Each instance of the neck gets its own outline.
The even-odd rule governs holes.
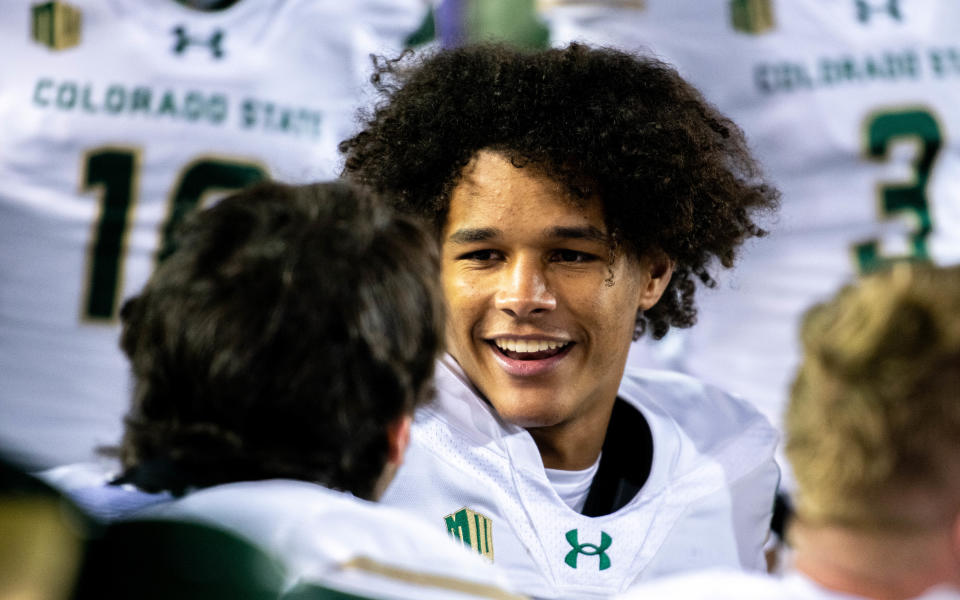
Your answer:
[[[606,409],[588,419],[580,419],[547,427],[532,427],[527,429],[537,445],[545,468],[564,470],[582,470],[590,467],[596,462],[602,449],[613,406],[612,401]]]
[[[953,544],[952,527],[932,528],[915,531],[871,531],[831,525],[814,526],[795,521],[791,529],[791,538],[795,546],[794,568],[825,587],[840,592],[877,600],[903,600],[918,596],[931,587],[944,584],[960,586],[960,564]]]

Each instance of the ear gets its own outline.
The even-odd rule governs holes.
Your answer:
[[[401,465],[410,440],[410,432],[412,420],[412,416],[408,414],[404,414],[397,418],[387,426],[388,446],[387,464],[397,467]]]
[[[669,283],[675,266],[675,261],[662,251],[651,251],[640,260],[640,265],[647,279],[646,284],[641,288],[638,306],[639,310],[646,310],[654,306],[659,300]]]

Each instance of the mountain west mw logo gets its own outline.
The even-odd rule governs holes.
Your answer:
[[[187,49],[192,46],[208,47],[214,59],[220,59],[224,56],[223,46],[224,32],[220,29],[215,29],[209,38],[197,38],[189,35],[186,29],[183,25],[178,25],[171,31],[175,37],[175,42],[172,50],[175,54],[180,55],[184,54]]]
[[[612,543],[612,537],[605,532],[601,531],[601,538],[599,546],[591,543],[579,543],[577,529],[569,530],[565,535],[566,539],[572,548],[566,555],[565,560],[566,564],[572,568],[578,568],[578,556],[582,554],[586,556],[599,556],[599,569],[600,571],[610,568],[612,562],[606,552]]]
[[[775,28],[772,0],[730,0],[730,13],[734,29],[741,32],[751,34],[760,34]]]
[[[492,520],[465,507],[458,511],[444,517],[448,533],[492,562],[494,558],[492,535]]]
[[[61,50],[75,46],[80,43],[81,23],[81,11],[63,2],[47,2],[31,6],[32,20],[32,37],[35,41],[45,45],[53,50]]]

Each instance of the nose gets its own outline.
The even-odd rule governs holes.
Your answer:
[[[537,259],[518,257],[502,270],[502,277],[498,284],[499,288],[496,293],[494,302],[497,309],[517,318],[527,318],[534,315],[551,311],[557,307],[557,301],[548,284],[543,264]]]

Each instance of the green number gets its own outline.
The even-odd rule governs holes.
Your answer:
[[[115,313],[127,233],[128,217],[134,198],[134,175],[137,171],[137,153],[126,149],[102,148],[85,155],[84,187],[102,186],[100,213],[90,248],[89,277],[83,313],[90,319],[111,319]]]
[[[894,143],[909,140],[916,140],[919,145],[918,155],[913,163],[913,180],[905,183],[883,183],[878,188],[881,219],[888,219],[904,214],[913,216],[916,225],[908,240],[909,246],[906,254],[891,256],[881,254],[879,240],[872,240],[856,245],[854,249],[859,269],[863,273],[881,268],[899,260],[928,260],[927,239],[932,229],[926,189],[935,160],[943,142],[940,128],[936,119],[930,112],[922,109],[913,109],[894,112],[885,112],[872,115],[866,122],[866,155],[873,160],[887,160],[889,150]]]
[[[197,161],[186,168],[181,175],[179,184],[171,199],[170,215],[162,229],[162,244],[157,257],[160,262],[174,250],[173,233],[185,215],[198,206],[203,195],[208,192],[240,189],[267,177],[265,170],[258,165],[235,162],[226,162],[220,159],[205,158]]]
[[[131,219],[130,214],[135,203],[139,163],[138,150],[129,148],[97,148],[84,156],[84,188],[102,186],[100,214],[95,227],[89,255],[89,277],[82,315],[87,319],[111,320],[116,318],[123,271],[122,265],[126,254],[126,239]],[[158,261],[168,256],[172,249],[172,233],[188,212],[199,205],[204,195],[214,191],[227,191],[239,189],[267,177],[266,170],[259,165],[216,158],[202,158],[191,163],[182,172],[169,199],[169,215],[160,232],[162,242],[157,257]]]

